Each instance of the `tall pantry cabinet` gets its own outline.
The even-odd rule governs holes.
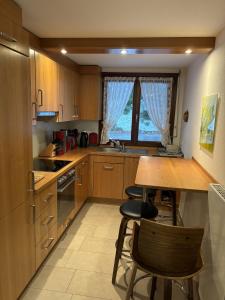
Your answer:
[[[17,20],[14,13],[14,19],[7,18],[7,13],[12,8],[15,13],[17,8],[19,9],[14,2],[4,1],[0,3],[0,32],[3,32],[0,38],[0,149],[0,258],[0,299],[16,300],[34,273],[35,269],[34,226],[32,216],[33,193],[32,192],[32,155],[31,132],[31,105],[29,97],[30,89],[28,47],[28,41],[26,34],[18,23],[20,22],[20,12]],[[12,25],[4,27],[4,20]],[[6,31],[10,28],[10,32]]]

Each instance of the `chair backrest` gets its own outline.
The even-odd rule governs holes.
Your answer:
[[[148,267],[149,270],[161,275],[173,277],[178,277],[176,276],[184,277],[197,272],[202,266],[200,251],[201,244],[204,231],[202,228],[189,228],[165,225],[152,221],[141,219],[139,231],[136,224],[136,228],[138,232],[134,241],[132,250],[134,258],[140,264]]]

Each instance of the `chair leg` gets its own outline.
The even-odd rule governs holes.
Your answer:
[[[188,300],[193,300],[194,299],[193,292],[193,279],[191,278],[189,279],[188,280]]]
[[[130,300],[131,295],[132,297],[133,291],[134,283],[136,275],[137,270],[137,266],[135,262],[134,261],[131,272],[131,276],[127,291],[125,300]]]
[[[152,279],[151,289],[150,300],[154,300],[154,297],[156,289],[157,281],[157,277],[155,276],[153,276]]]
[[[129,220],[127,218],[123,217],[121,221],[118,237],[116,248],[116,252],[115,257],[113,271],[112,279],[112,283],[115,284],[118,267],[119,261],[121,257],[123,246],[125,236],[127,227],[127,224]]]
[[[171,300],[172,298],[172,281],[168,279],[164,279],[164,300]]]

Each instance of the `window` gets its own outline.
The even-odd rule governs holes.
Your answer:
[[[103,120],[102,143],[106,142],[110,139],[119,140],[131,145],[153,145],[166,144],[170,137],[172,138],[173,134],[175,107],[176,91],[178,74],[153,74],[149,75],[143,74],[124,76],[121,74],[103,74],[104,82],[104,98],[103,109],[104,113]]]

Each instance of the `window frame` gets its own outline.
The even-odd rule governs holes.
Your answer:
[[[176,109],[177,89],[178,83],[179,73],[136,73],[114,72],[102,72],[102,95],[104,95],[104,77],[136,77],[134,85],[133,105],[132,118],[131,141],[123,140],[118,140],[123,143],[129,146],[141,146],[160,147],[162,146],[161,142],[149,141],[138,141],[138,129],[140,113],[140,102],[141,98],[140,97],[141,90],[140,81],[137,79],[140,77],[154,77],[169,78],[173,78],[172,91],[171,100],[170,121],[171,127],[170,125],[170,130],[171,142],[173,142],[174,123],[175,119]],[[99,126],[99,136],[101,136],[103,120],[103,115],[101,121],[100,119]],[[102,101],[102,112],[103,110],[104,101]],[[136,119],[136,115],[139,117]]]

